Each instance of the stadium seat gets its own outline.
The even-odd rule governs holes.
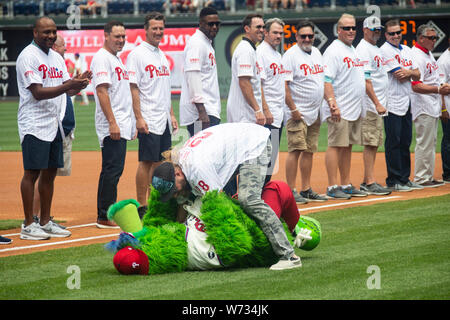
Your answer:
[[[45,1],[44,4],[44,13],[45,15],[56,14],[58,13],[57,8],[57,1],[55,0],[51,0],[49,1]]]
[[[69,0],[58,0],[57,3],[57,10],[58,14],[66,14],[67,10],[67,8],[71,5],[71,1]]]
[[[310,8],[315,7],[329,7],[331,4],[331,0],[310,0],[308,4],[309,9]]]
[[[28,1],[22,0],[18,0],[20,1],[14,1],[13,9],[14,15],[39,15],[39,1],[27,0]]]
[[[114,0],[109,2],[108,3],[108,14],[132,14],[134,11],[134,1],[130,0]]]
[[[139,2],[139,12],[142,13],[147,13],[153,11],[163,12],[164,10],[164,0],[148,0],[144,1],[142,0],[140,1]]]
[[[211,6],[215,8],[217,10],[226,10],[225,4],[225,0],[214,0]]]

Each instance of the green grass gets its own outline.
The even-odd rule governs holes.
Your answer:
[[[88,106],[80,106],[78,99],[75,103],[76,127],[75,134],[76,138],[73,143],[73,151],[97,151],[100,149],[95,129],[94,120],[95,104],[92,100]],[[0,104],[0,151],[20,151],[19,139],[17,125],[17,114],[18,102],[14,101],[2,101]],[[319,152],[326,151],[327,145],[327,126],[326,122],[321,125],[319,140]],[[173,138],[173,145],[181,143],[189,137],[186,128],[181,128],[179,134]],[[286,129],[283,128],[282,136],[280,146],[280,151],[287,151],[287,146]],[[172,99],[175,117],[179,120],[179,99]],[[442,128],[439,121],[438,136],[436,150],[440,153],[440,146],[442,138]],[[226,100],[222,100],[222,110],[221,115],[222,123],[226,123]],[[137,140],[128,142],[128,150],[138,150],[138,145]],[[415,132],[413,128],[413,137],[410,150],[414,153],[415,143]],[[361,146],[354,145],[353,150],[360,153],[363,149]],[[384,152],[384,147],[380,146],[379,152]]]
[[[0,258],[0,299],[139,299],[222,300],[259,299],[280,300],[303,299],[407,299],[450,299],[450,221],[448,214],[450,195],[439,197],[402,201],[316,213],[312,215],[321,222],[323,235],[321,243],[315,250],[308,252],[297,249],[297,253],[302,257],[303,267],[299,269],[277,272],[262,268],[193,272],[148,276],[120,276],[112,265],[112,255],[104,250],[101,244]],[[66,283],[71,275],[67,273],[67,268],[72,265],[79,266],[81,273],[80,289],[68,289]],[[368,273],[369,266],[377,266],[380,271],[380,289],[368,289],[367,282],[372,273]]]

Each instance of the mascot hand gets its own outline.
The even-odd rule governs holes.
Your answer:
[[[310,240],[313,238],[310,236],[311,232],[312,231],[306,228],[301,228],[294,241],[294,245],[300,248],[309,240]]]
[[[130,246],[135,248],[139,248],[140,244],[139,240],[134,237],[131,233],[123,232],[121,232],[117,240],[113,240],[106,244],[104,245],[105,249],[113,253],[114,253],[127,246]]]

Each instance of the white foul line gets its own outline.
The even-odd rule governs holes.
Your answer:
[[[349,205],[361,203],[363,203],[375,201],[382,201],[390,199],[399,198],[401,198],[401,196],[389,196],[391,197],[386,197],[378,198],[363,200],[356,201],[346,202],[335,204],[326,205],[308,208],[306,209],[298,209],[299,212],[305,211],[309,211],[317,209],[329,208],[333,207]]]
[[[104,235],[91,237],[76,239],[57,242],[47,243],[40,244],[27,246],[20,247],[16,247],[4,249],[0,249],[0,253],[3,252],[21,250],[29,249],[48,246],[64,244],[91,240],[105,238],[110,237],[117,236],[120,234],[116,233],[114,234]]]
[[[84,227],[94,226],[97,224],[95,223],[89,223],[91,224],[86,224],[71,226],[67,227],[67,229],[72,229]],[[4,234],[2,235],[6,237],[11,236],[16,236],[21,234],[19,233],[14,233],[10,234]]]

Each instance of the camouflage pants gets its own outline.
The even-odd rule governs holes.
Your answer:
[[[268,139],[267,147],[259,157],[249,160],[241,164],[239,178],[239,201],[242,207],[247,214],[254,219],[268,239],[276,255],[283,259],[289,258],[293,255],[294,250],[287,237],[282,224],[272,209],[261,199],[261,195],[266,175],[267,169],[271,156],[271,144]]]

